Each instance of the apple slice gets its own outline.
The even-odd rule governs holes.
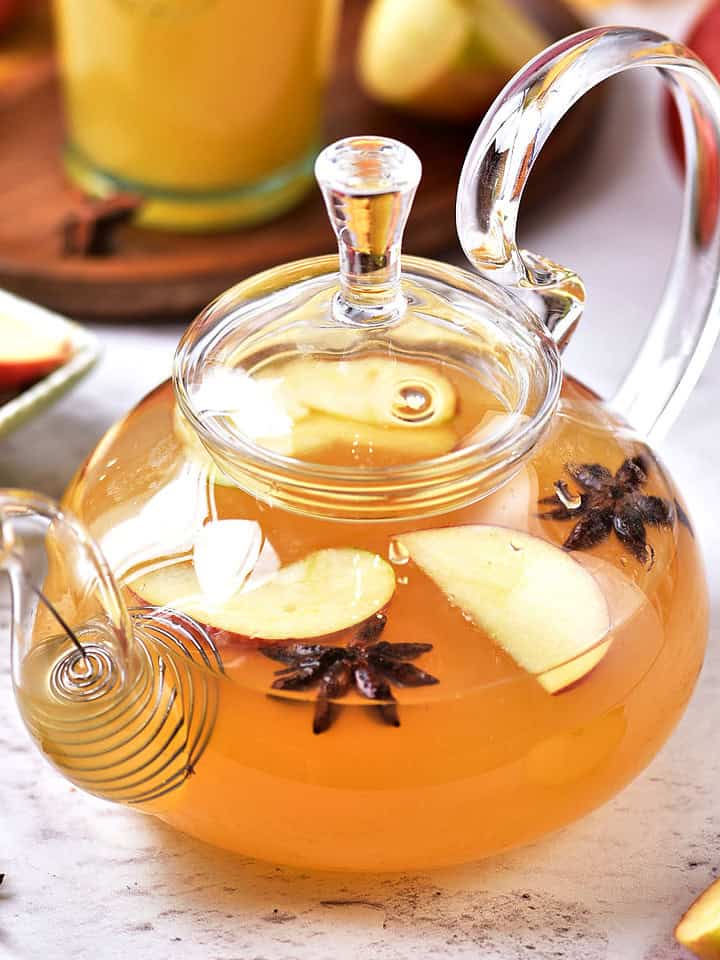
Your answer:
[[[305,459],[328,448],[341,446],[356,459],[361,462],[371,456],[373,452],[395,455],[401,459],[423,460],[450,452],[457,443],[457,435],[450,427],[444,426],[407,430],[402,427],[385,427],[319,414],[314,414],[296,424],[291,434],[285,437],[258,438],[257,443],[278,453],[296,458]]]
[[[563,690],[591,671],[607,652],[610,642],[606,638],[610,625],[607,602],[596,580],[569,554],[554,545],[526,533],[507,528],[487,525],[470,525],[418,531],[397,538],[412,559],[438,586],[455,603],[524,669],[536,676],[540,684],[551,694]]]
[[[694,901],[675,929],[676,940],[702,960],[720,960],[720,880],[717,880]]]
[[[285,389],[297,405],[319,412],[379,426],[421,429],[446,423],[455,415],[456,397],[453,385],[447,378],[427,364],[414,363],[378,356],[344,360],[321,360],[305,358],[289,362],[282,369]]]
[[[73,348],[71,342],[66,336],[54,332],[50,333],[44,326],[36,327],[29,318],[7,314],[0,314],[0,391],[15,389],[39,379],[60,366],[71,356]]]
[[[392,567],[380,556],[367,551],[348,548],[330,548],[317,551],[271,574],[253,589],[242,583],[235,593],[221,601],[203,592],[193,565],[187,562],[172,565],[142,574],[127,586],[147,603],[183,612],[204,624],[241,637],[274,640],[315,638],[341,631],[365,620],[387,605],[395,591],[395,577]]]
[[[320,414],[313,414],[295,423],[290,432],[283,436],[257,437],[256,441],[259,445],[282,455],[302,459],[308,459],[328,448],[341,446],[360,462],[366,461],[373,452],[394,455],[400,459],[417,461],[442,455],[453,449],[457,442],[457,434],[448,426],[427,427],[420,429],[406,430],[401,427],[382,427]],[[216,465],[187,421],[176,408],[173,421],[175,433],[190,458],[211,476],[215,483],[226,486],[236,486],[235,482]]]

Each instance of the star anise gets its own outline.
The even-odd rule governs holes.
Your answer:
[[[602,543],[613,532],[623,545],[643,564],[652,565],[655,551],[647,541],[646,526],[671,527],[675,511],[671,503],[661,497],[643,494],[641,489],[648,482],[648,462],[645,457],[636,456],[625,460],[614,474],[599,463],[567,464],[566,469],[582,492],[574,496],[564,481],[556,481],[554,495],[542,499],[539,503],[553,507],[540,514],[542,518],[560,520],[578,520],[563,544],[568,550],[587,549]]]
[[[283,669],[276,671],[277,678],[272,684],[273,690],[296,691],[317,687],[313,725],[313,733],[320,734],[330,727],[334,718],[332,702],[345,696],[353,686],[367,700],[378,701],[379,715],[384,723],[397,727],[400,723],[397,706],[391,686],[412,687],[436,684],[438,679],[408,662],[433,649],[429,643],[391,643],[379,640],[387,621],[385,615],[379,614],[363,624],[347,646],[330,646],[314,643],[264,644],[259,649],[265,656],[288,665]]]

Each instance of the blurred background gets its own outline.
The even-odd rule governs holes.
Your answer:
[[[623,4],[586,0],[318,0],[92,0],[0,0],[0,287],[80,321],[100,341],[101,361],[81,385],[36,418],[33,402],[0,440],[0,484],[34,487],[58,495],[104,430],[169,373],[173,350],[187,322],[216,294],[249,274],[282,262],[333,250],[334,240],[311,172],[321,146],[344,135],[378,133],[404,139],[418,151],[425,169],[406,235],[405,251],[462,263],[454,226],[455,190],[465,151],[488,105],[512,74],[545,45],[590,23],[640,24],[685,39],[713,66],[720,66],[719,5],[685,0],[647,0]],[[633,356],[662,290],[679,223],[682,175],[668,104],[659,79],[626,75],[583,99],[558,129],[541,155],[523,202],[520,237],[525,245],[577,270],[588,285],[588,311],[567,355],[570,368],[603,394],[610,391]],[[0,326],[0,399],[10,403],[35,380],[68,361],[68,344],[45,346],[40,366],[30,359],[3,384],[2,347],[21,335]],[[16,340],[14,354],[39,349]]]

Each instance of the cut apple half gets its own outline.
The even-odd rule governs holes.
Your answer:
[[[720,880],[717,880],[694,901],[675,929],[675,936],[678,942],[703,960],[720,960]]]
[[[282,368],[284,390],[296,405],[321,413],[377,426],[420,429],[445,423],[454,417],[456,406],[456,395],[452,383],[443,375],[428,365],[397,360],[391,357],[366,357],[346,360],[331,360],[303,359],[292,361]]]
[[[535,676],[544,689],[553,694],[566,689],[590,672],[604,657],[610,645],[606,639],[610,626],[607,602],[595,578],[562,549],[531,535],[507,528],[487,525],[469,525],[419,531],[396,538],[412,559],[465,614],[480,627],[521,667]]]
[[[392,567],[380,556],[367,551],[348,548],[330,548],[317,551],[270,574],[254,589],[243,583],[236,592],[220,601],[203,591],[192,562],[176,564],[141,575],[127,586],[147,604],[180,611],[207,625],[240,637],[273,640],[317,638],[344,630],[364,621],[387,606],[395,590],[395,577]]]
[[[73,348],[70,339],[63,334],[51,333],[44,326],[36,327],[29,318],[0,313],[0,391],[12,390],[39,379],[56,369],[70,358]]]

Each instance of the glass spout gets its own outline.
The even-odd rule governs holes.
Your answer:
[[[20,490],[0,490],[0,567],[9,577],[12,609],[12,676],[17,703],[28,731],[45,756],[74,784],[103,798],[146,806],[180,786],[194,769],[212,731],[216,712],[215,679],[222,669],[211,641],[194,621],[145,606],[129,610],[101,552],[82,525],[52,500]]]
[[[81,525],[49,498],[19,490],[0,491],[0,566],[8,575],[12,591],[13,675],[17,687],[25,663],[49,643],[61,657],[69,657],[67,678],[71,684],[76,673],[79,684],[78,693],[93,679],[88,676],[80,677],[94,666],[92,652],[101,648],[116,672],[135,674],[137,666],[134,650],[132,621],[112,576],[97,547]]]
[[[336,316],[353,324],[380,323],[397,318],[403,311],[404,301],[400,288],[400,256],[402,236],[421,174],[420,160],[412,149],[396,140],[378,137],[353,137],[336,142],[325,149],[317,159],[315,173],[324,197],[330,221],[338,239],[340,263],[340,292],[334,303]]]

